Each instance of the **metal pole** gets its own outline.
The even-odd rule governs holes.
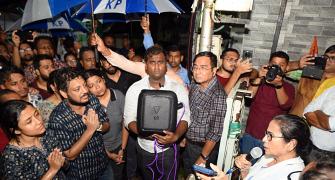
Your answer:
[[[91,13],[92,27],[92,31],[94,35],[96,33],[95,26],[94,11],[94,7],[93,0],[90,0],[91,8]],[[100,62],[99,54],[98,53],[97,46],[94,46],[94,52],[96,64],[97,68],[98,67],[100,66],[99,62]]]
[[[287,3],[287,0],[281,0],[281,4],[279,13],[277,21],[276,26],[273,42],[271,50],[271,53],[275,52],[277,48],[278,44],[279,37],[283,21],[284,16]]]
[[[91,9],[91,13],[92,27],[92,32],[95,33],[95,29],[94,14],[94,7],[93,0],[90,0]]]
[[[206,51],[211,51],[212,43],[213,27],[214,23],[213,23],[211,15],[212,15],[213,5],[214,5],[213,2],[215,0],[204,0],[203,2],[205,5],[203,10],[202,21],[201,31],[199,48],[199,52]]]

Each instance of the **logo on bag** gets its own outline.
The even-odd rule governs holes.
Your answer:
[[[154,120],[159,120],[159,118],[158,114],[160,110],[160,106],[153,106],[152,111],[152,112],[154,116],[153,115]]]

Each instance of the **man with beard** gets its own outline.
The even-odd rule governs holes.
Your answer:
[[[67,172],[67,177],[70,179],[113,179],[113,174],[111,168],[107,164],[108,159],[105,150],[102,133],[108,131],[109,127],[108,119],[97,98],[89,94],[85,81],[79,73],[69,68],[66,68],[59,70],[58,77],[55,81],[60,93],[64,99],[53,111],[50,115],[48,129],[53,132],[58,139],[60,143],[59,145],[63,152],[65,157],[69,160],[69,168]]]
[[[252,63],[247,60],[243,61],[240,59],[240,55],[238,51],[237,50],[232,48],[227,48],[229,49],[224,50],[221,55],[220,58],[222,60],[222,64],[216,74],[219,81],[224,88],[227,94],[229,94],[229,93],[239,79],[242,74],[253,71],[252,70]]]
[[[39,93],[29,92],[30,90],[26,80],[24,76],[24,74],[22,70],[16,67],[12,66],[8,67],[0,70],[0,89],[8,89],[13,91],[17,93],[21,98],[21,99],[31,103],[36,107],[38,103],[42,100],[42,98]]]
[[[54,64],[52,59],[50,56],[41,54],[36,56],[33,62],[34,68],[38,78],[31,84],[32,87],[38,90],[43,99],[46,99],[52,95],[52,94],[48,92],[47,87],[47,83],[49,76],[49,74],[55,70],[54,68]]]
[[[110,64],[105,57],[101,55],[100,58],[101,65],[102,69],[105,73],[106,78],[106,83],[109,88],[116,89],[120,90],[123,94],[126,94],[127,91],[130,86],[135,82],[141,79],[139,76],[129,73],[118,68]]]

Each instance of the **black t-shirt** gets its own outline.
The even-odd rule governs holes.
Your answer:
[[[121,70],[120,69],[121,73],[119,80],[116,82],[108,78],[106,74],[105,76],[106,82],[108,88],[117,89],[119,90],[125,95],[129,87],[135,82],[141,79],[141,77],[137,75]]]

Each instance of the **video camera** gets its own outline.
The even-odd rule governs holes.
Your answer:
[[[282,70],[280,66],[275,64],[271,65],[265,68],[269,70],[268,71],[265,77],[265,79],[268,83],[269,82],[273,81],[276,77],[277,75],[283,77],[285,74]]]
[[[315,57],[314,60],[310,60],[310,62],[314,62],[314,65],[310,65],[303,68],[302,75],[302,77],[306,77],[314,79],[321,80],[327,62],[327,58],[326,56],[322,56],[320,57]]]

